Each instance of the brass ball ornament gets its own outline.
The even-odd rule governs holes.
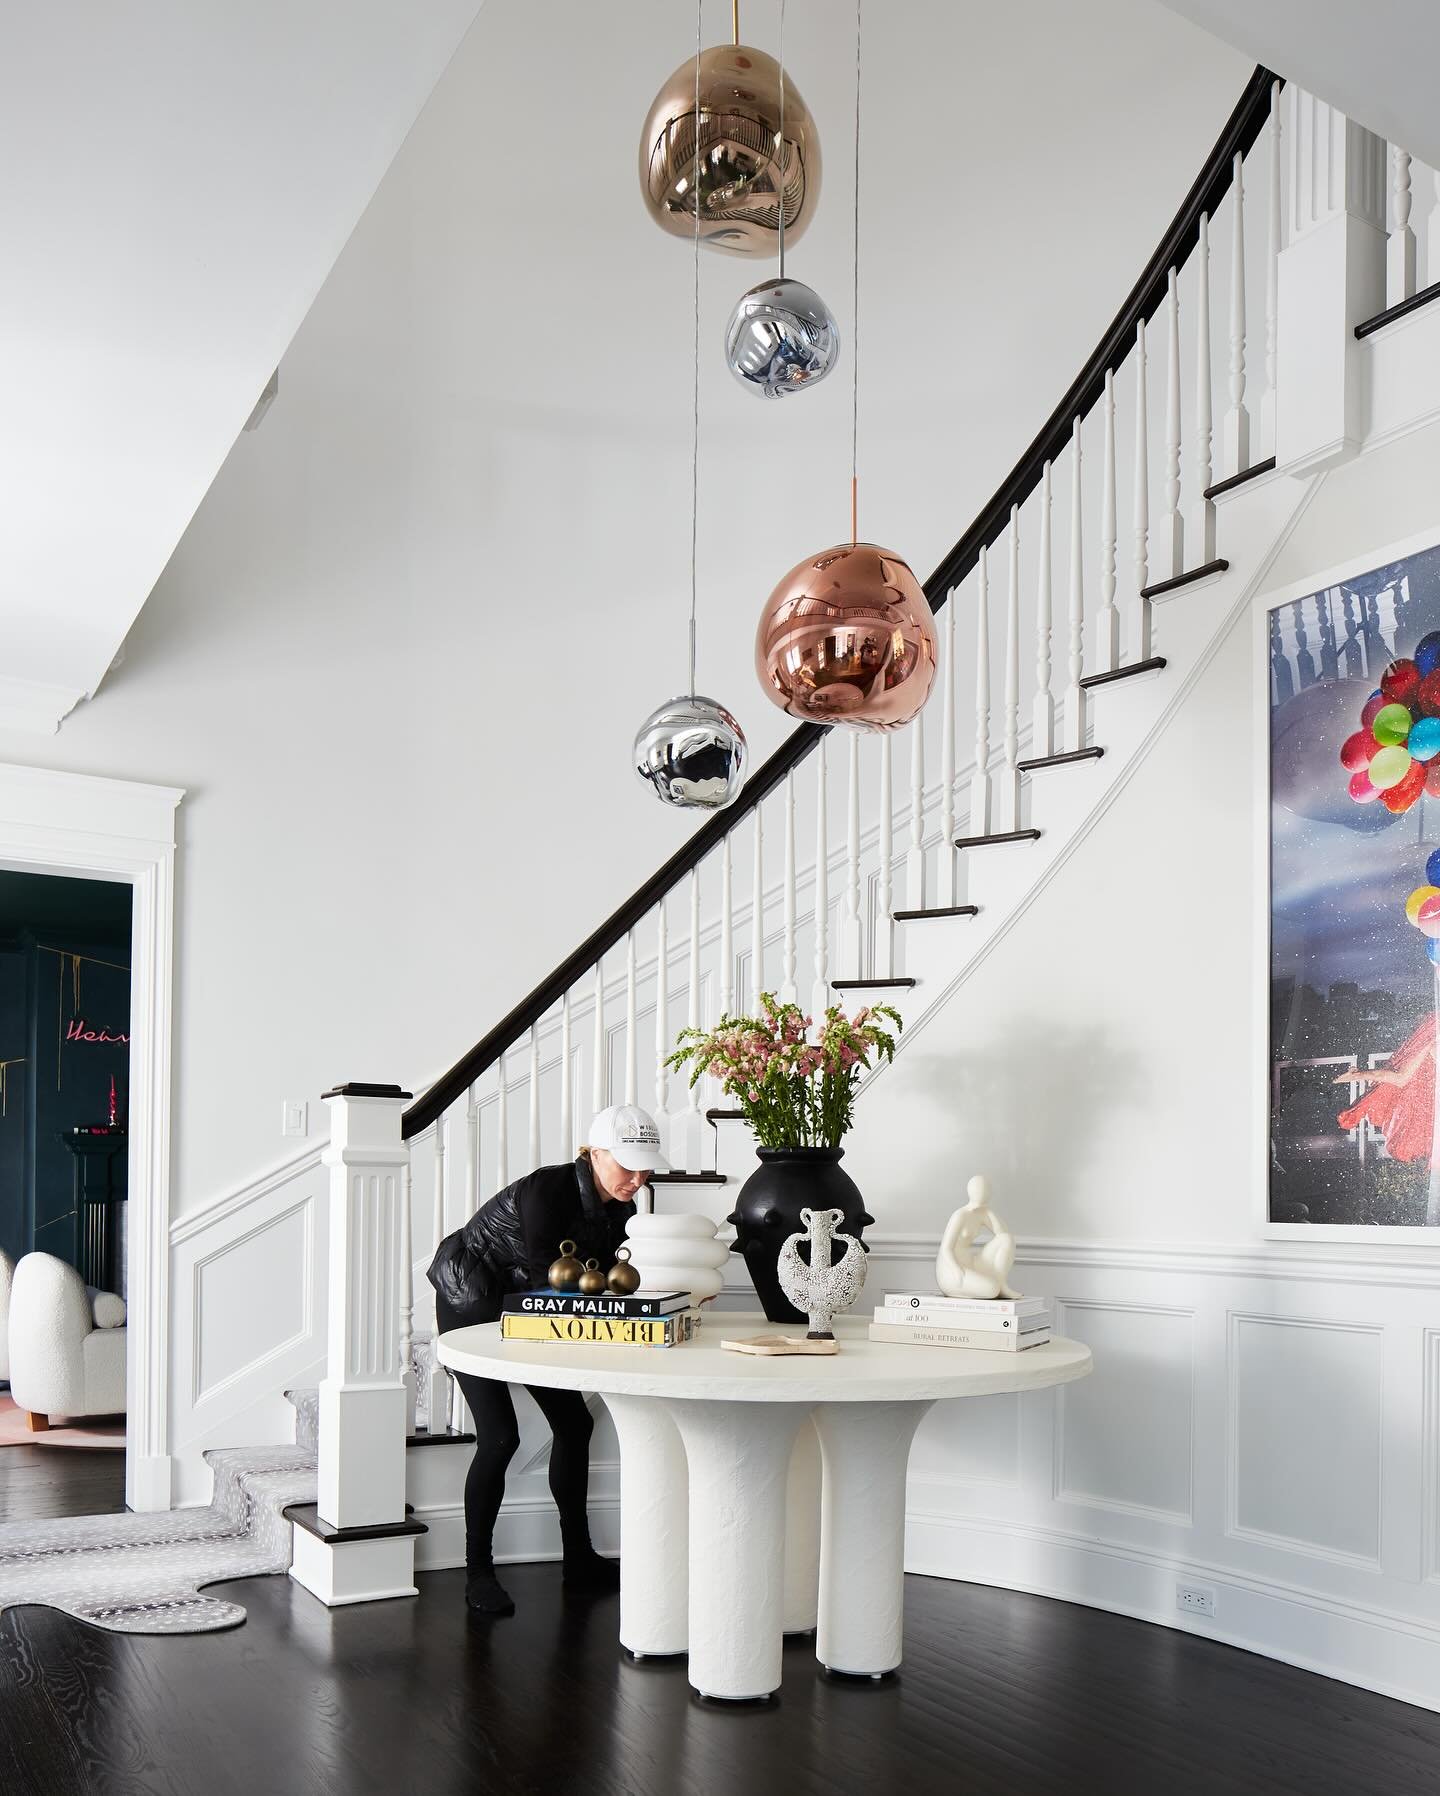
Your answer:
[[[773,254],[779,231],[782,197],[786,243],[798,242],[818,204],[821,182],[820,142],[814,119],[793,82],[771,55],[746,45],[726,44],[703,51],[699,58],[699,232],[704,244],[742,256]],[[691,238],[696,226],[696,59],[692,56],[679,66],[661,88],[649,110],[639,145],[639,183],[646,208],[660,227],[676,237]]]
[[[810,723],[843,725],[878,732],[899,728],[916,717],[931,693],[937,662],[937,635],[929,603],[911,568],[899,556],[874,544],[845,542],[804,559],[783,577],[764,606],[757,631],[755,653],[757,675],[769,699],[790,715]]]
[[[800,392],[822,380],[836,364],[840,351],[840,333],[828,306],[812,288],[793,278],[777,277],[757,285],[741,296],[726,327],[725,354],[730,371],[747,389],[770,399]]]
[[[641,725],[634,742],[633,761],[638,775],[664,803],[677,808],[716,810],[725,808],[738,796],[743,782],[748,750],[744,733],[734,716],[720,702],[697,694],[677,696],[655,710]]]

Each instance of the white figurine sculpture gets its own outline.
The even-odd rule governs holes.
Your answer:
[[[1015,1238],[989,1204],[989,1184],[986,1178],[977,1174],[967,1184],[968,1204],[954,1212],[947,1223],[936,1258],[936,1280],[946,1296],[988,1299],[1015,1299],[1022,1295],[1007,1282],[1016,1254]],[[976,1238],[987,1229],[991,1237],[980,1246]]]

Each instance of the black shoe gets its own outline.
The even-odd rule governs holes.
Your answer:
[[[515,1613],[514,1602],[491,1569],[472,1572],[467,1575],[466,1588],[466,1605],[472,1615],[507,1616]]]
[[[620,1567],[617,1562],[603,1557],[592,1549],[564,1556],[562,1567],[562,1583],[568,1589],[598,1595],[617,1593],[620,1586]]]

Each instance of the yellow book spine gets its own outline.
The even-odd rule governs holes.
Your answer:
[[[664,1346],[688,1339],[691,1333],[691,1318],[687,1312],[673,1318],[617,1318],[535,1315],[508,1313],[501,1318],[502,1338],[514,1340]]]

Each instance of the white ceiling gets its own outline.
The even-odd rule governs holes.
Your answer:
[[[481,0],[298,0],[68,0],[60,7],[10,0],[0,18],[0,249],[5,269],[0,285],[0,627],[0,723],[49,730],[97,686],[392,158],[474,16]]]
[[[1294,80],[1433,167],[1440,166],[1440,109],[1435,100],[1436,72],[1440,65],[1440,4],[1433,0],[1226,0],[1162,0],[1165,5],[1283,76]],[[1428,210],[1434,195],[1417,194],[1417,205]]]

